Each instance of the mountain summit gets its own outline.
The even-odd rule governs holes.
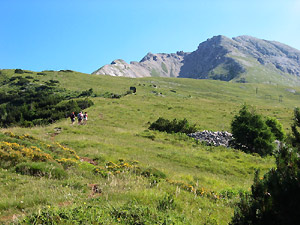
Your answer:
[[[137,77],[148,77],[152,76],[163,77],[174,77],[204,79],[211,79],[238,82],[248,82],[271,83],[295,85],[296,84],[300,85],[300,51],[284,44],[274,41],[268,41],[249,36],[239,36],[232,39],[221,35],[210,38],[199,44],[197,50],[190,52],[179,51],[171,54],[163,53],[154,54],[149,52],[140,62],[131,62],[128,65],[123,59],[114,60],[111,64],[101,67],[92,74],[101,74],[114,76]]]

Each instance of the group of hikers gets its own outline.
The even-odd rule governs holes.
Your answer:
[[[78,121],[78,125],[86,124],[88,119],[88,115],[86,111],[83,115],[82,111],[78,113],[77,116]],[[75,122],[76,117],[75,112],[72,112],[70,116],[71,122],[73,125]]]

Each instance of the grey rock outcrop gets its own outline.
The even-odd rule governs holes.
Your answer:
[[[250,55],[255,58],[258,62],[262,64],[262,65],[271,64],[281,71],[293,75],[300,76],[300,51],[289,46],[275,41],[271,41],[263,40],[249,36],[240,36],[232,39],[239,43],[236,47],[239,51],[246,55]]]
[[[169,54],[161,53],[157,54],[149,53],[139,62],[132,61],[129,65],[123,60],[119,59],[114,61],[110,64],[102,67],[98,70],[92,74],[99,74],[115,76],[136,77],[167,77],[177,77],[183,64],[183,58],[189,53],[180,52],[176,52],[178,53],[173,53]]]
[[[229,143],[233,138],[231,133],[227,132],[226,131],[222,132],[219,131],[215,132],[205,130],[201,132],[197,132],[189,134],[187,135],[189,136],[196,139],[197,140],[205,142],[210,145],[217,146],[222,146],[229,147]]]
[[[99,74],[115,76],[138,77],[175,77],[205,79],[214,79],[228,81],[235,81],[239,82],[240,77],[243,81],[247,80],[247,76],[252,73],[259,74],[258,70],[261,71],[262,76],[269,76],[266,74],[276,74],[277,79],[276,81],[284,79],[287,75],[291,83],[294,78],[300,78],[300,51],[284,44],[277,42],[264,40],[248,36],[240,36],[231,39],[220,35],[211,38],[199,44],[198,49],[190,53],[179,51],[171,54],[161,53],[155,54],[149,53],[139,62],[133,62],[127,63],[121,59],[115,60],[111,64],[101,67],[92,74]],[[263,80],[267,81],[271,81],[274,76],[268,75],[271,76]]]

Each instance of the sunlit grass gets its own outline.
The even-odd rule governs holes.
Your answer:
[[[130,85],[137,87],[137,93],[117,99],[113,99],[98,97],[92,99],[95,105],[87,109],[89,117],[87,125],[72,125],[69,118],[63,119],[54,124],[43,127],[2,129],[2,131],[11,131],[19,135],[27,133],[50,144],[54,142],[58,142],[76,151],[79,156],[97,160],[103,167],[108,160],[115,162],[121,159],[139,161],[139,165],[144,168],[151,167],[158,169],[166,175],[169,180],[183,182],[220,193],[225,190],[231,190],[237,192],[241,190],[248,191],[252,183],[254,171],[259,168],[264,173],[274,166],[274,157],[262,158],[255,155],[249,155],[236,150],[219,147],[212,147],[200,144],[184,135],[170,134],[148,130],[150,123],[156,120],[161,116],[170,119],[180,119],[187,118],[189,122],[196,123],[199,130],[230,131],[230,122],[243,103],[248,103],[256,107],[259,113],[278,118],[288,133],[290,127],[293,109],[299,102],[298,92],[300,88],[295,88],[296,94],[286,91],[287,87],[257,84],[239,84],[217,81],[162,78],[153,78],[133,79],[92,75],[77,73],[47,72],[50,76],[42,76],[41,79],[52,79],[59,80],[62,86],[73,91],[82,91],[93,87],[94,93],[99,94],[110,92],[122,94],[129,90]],[[129,173],[111,177],[106,179],[92,173],[92,167],[85,164],[81,168],[67,170],[69,177],[65,180],[57,180],[18,175],[13,171],[0,170],[0,194],[0,219],[6,220],[14,215],[27,215],[49,205],[53,206],[66,207],[73,205],[87,204],[120,205],[134,199],[145,205],[152,205],[166,193],[173,193],[179,206],[175,210],[178,214],[182,214],[193,224],[214,223],[227,224],[233,214],[233,200],[212,200],[206,197],[196,196],[192,193],[178,188],[164,180],[153,186],[148,178]],[[102,194],[96,197],[97,203],[93,200],[88,184],[98,184],[102,190]],[[61,127],[61,133],[54,135],[56,127]],[[280,94],[283,101],[279,103]]]

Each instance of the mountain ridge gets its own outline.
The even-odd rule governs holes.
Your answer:
[[[270,41],[261,39],[246,35],[230,38],[222,35],[218,35],[208,39],[198,45],[197,49],[192,52],[177,51],[176,53],[159,53],[155,54],[150,52],[145,55],[138,63],[134,61],[129,64],[120,59],[115,60],[110,64],[103,66],[91,74],[99,74],[115,76],[133,77],[173,77],[203,79],[211,79],[236,82],[251,82],[266,83],[270,82],[279,84],[300,85],[300,51],[289,46],[276,41]]]

